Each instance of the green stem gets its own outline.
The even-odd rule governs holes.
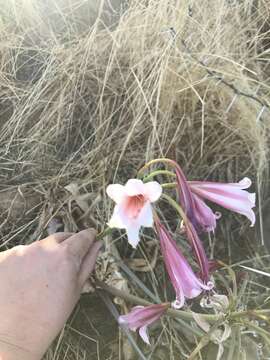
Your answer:
[[[241,329],[240,325],[237,329],[236,335],[237,341],[237,346],[235,354],[235,360],[241,360],[241,351],[242,343],[241,345],[242,340],[241,333]]]
[[[162,188],[175,188],[177,185],[177,183],[175,182],[171,183],[165,183],[161,184]]]
[[[161,175],[166,175],[170,176],[175,177],[175,174],[173,172],[166,170],[157,170],[150,173],[150,174],[143,178],[143,182],[146,182],[152,179],[156,176]]]
[[[182,218],[185,224],[188,224],[189,222],[189,221],[184,211],[181,207],[176,201],[166,194],[163,193],[162,196],[162,198],[166,200],[179,214],[181,218]]]
[[[198,354],[204,347],[208,345],[208,344],[211,340],[211,337],[212,335],[224,321],[224,319],[220,318],[210,329],[207,334],[202,337],[200,341],[196,347],[192,352],[188,358],[188,360],[192,360],[196,358]]]
[[[231,298],[230,305],[232,309],[235,308],[237,301],[237,284],[235,272],[231,269],[231,267],[224,263],[225,262],[219,261],[217,262],[224,267],[227,270],[232,281],[232,286],[233,290],[229,292],[231,293]]]
[[[96,281],[95,284],[99,287],[105,290],[115,296],[123,299],[134,304],[138,305],[147,306],[152,305],[154,304],[134,295],[129,294],[125,292],[100,281]],[[171,308],[167,310],[167,314],[170,316],[186,320],[194,320],[192,312],[189,312],[181,310],[176,310]],[[221,319],[223,317],[219,315],[207,314],[199,314],[199,316],[200,316],[211,323]]]
[[[254,314],[260,315],[264,316],[270,314],[270,309],[264,309],[262,310],[256,310],[252,311],[250,310],[239,312],[233,312],[227,315],[228,316],[221,314],[217,315],[213,314],[209,314],[197,313],[198,316],[211,324],[219,322],[217,323],[221,324],[225,319],[225,317],[228,321],[232,320],[236,321],[238,318],[241,322],[240,323],[244,324],[249,327],[251,327],[261,335],[265,339],[268,344],[270,344],[270,333],[264,330],[252,323],[247,320],[243,320],[243,318],[248,317]],[[133,304],[145,306],[153,305],[154,304],[137,296],[129,294],[121,290],[111,286],[103,282],[96,280],[95,284],[99,287],[113,295]],[[194,321],[194,312],[181,310],[176,310],[170,307],[167,311],[167,315],[169,316],[187,321]]]
[[[142,173],[148,168],[152,165],[158,163],[166,163],[174,167],[175,167],[175,163],[171,159],[165,158],[157,158],[159,159],[154,159],[145,164],[138,172],[138,177],[141,178],[143,177]]]
[[[96,280],[95,284],[99,287],[107,291],[113,295],[121,298],[129,302],[139,305],[147,306],[152,304],[152,303],[137,296],[129,294],[121,290],[111,286],[101,281]],[[238,312],[233,312],[229,314],[228,319],[235,320],[240,317],[245,317],[254,316],[255,314],[260,315],[270,315],[270,309],[264,309],[260,310],[249,310]],[[181,318],[187,320],[193,320],[193,313],[181,310],[176,310],[172,308],[168,310],[168,314],[172,316]],[[219,320],[222,316],[221,315],[207,314],[197,314],[206,320],[211,322]]]
[[[267,320],[270,315],[270,309],[262,309],[260,310],[254,310],[238,311],[230,312],[229,316],[228,314],[228,319],[231,320],[237,320],[238,318],[245,317],[259,317],[264,320],[267,321]]]
[[[270,346],[270,333],[267,331],[263,329],[259,326],[254,324],[249,321],[245,320],[242,320],[241,323],[248,327],[253,329],[259,334],[263,337],[268,346]]]
[[[237,329],[236,327],[232,327],[231,338],[230,345],[227,357],[227,360],[232,360],[236,359],[234,357],[236,345]]]

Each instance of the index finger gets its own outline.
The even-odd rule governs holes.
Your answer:
[[[57,233],[50,235],[47,237],[39,241],[41,243],[53,244],[57,244],[61,243],[73,235],[74,235],[74,233],[68,232],[57,232]]]

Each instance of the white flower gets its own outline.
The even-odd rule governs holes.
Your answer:
[[[136,179],[130,179],[124,186],[119,184],[112,184],[107,187],[107,193],[110,198],[115,201],[116,204],[111,218],[108,224],[110,227],[115,228],[126,229],[129,242],[135,249],[139,241],[139,231],[141,226],[148,227],[153,227],[153,217],[151,204],[159,199],[162,193],[162,188],[160,184],[154,181],[146,183],[144,183],[140,180]]]

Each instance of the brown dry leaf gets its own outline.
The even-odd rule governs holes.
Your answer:
[[[98,222],[92,214],[93,210],[101,200],[101,195],[98,193],[89,193],[81,194],[78,184],[73,182],[66,186],[65,188],[72,196],[67,199],[68,207],[70,212],[74,213],[74,207],[72,204],[74,201],[77,205],[77,213],[75,217],[79,227],[82,228],[94,227],[97,228],[98,226]]]
[[[119,269],[119,267],[114,258],[107,250],[98,256],[96,268],[96,276],[100,281],[104,281],[107,284],[125,292],[129,294],[128,282],[123,276]],[[115,303],[125,308],[125,304],[124,300],[116,297],[114,300]]]
[[[90,196],[90,194],[85,194],[81,195],[80,193],[78,184],[74,183],[70,183],[69,185],[65,186],[65,189],[72,194],[72,197],[70,197],[69,202],[69,206],[72,206],[70,205],[72,201],[76,201],[76,202],[81,209],[86,213],[87,213],[89,209],[89,205],[88,200]]]

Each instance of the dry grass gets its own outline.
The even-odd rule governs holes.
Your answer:
[[[82,1],[0,0],[0,109],[1,113],[0,128],[0,208],[3,221],[0,227],[3,249],[18,243],[26,243],[44,235],[50,218],[57,216],[62,218],[66,228],[71,230],[90,225],[101,227],[109,213],[109,204],[104,195],[105,186],[112,181],[126,182],[145,161],[156,157],[165,156],[177,159],[191,179],[238,180],[245,176],[251,177],[262,199],[266,198],[268,185],[268,137],[270,97],[269,68],[270,10],[268,0],[238,0],[172,1],[155,0],[145,1],[131,1],[127,3]],[[227,238],[223,249],[217,246],[224,259],[231,263],[244,258],[237,251],[243,246],[238,234],[244,239],[248,237],[255,243],[254,234],[248,231],[242,218],[227,218],[219,239]],[[56,351],[49,352],[46,359],[88,359],[87,346],[81,347],[82,336],[75,343],[68,328]],[[64,187],[73,182],[77,183],[81,195],[88,194],[86,200],[90,209],[87,215],[74,205],[74,199]],[[254,255],[254,248],[248,246],[244,256]],[[102,359],[121,359],[116,355],[102,355]],[[182,340],[181,345],[183,353],[189,353]],[[114,343],[110,353],[119,347]],[[169,348],[173,359],[173,343]],[[261,266],[262,259],[253,265]]]

